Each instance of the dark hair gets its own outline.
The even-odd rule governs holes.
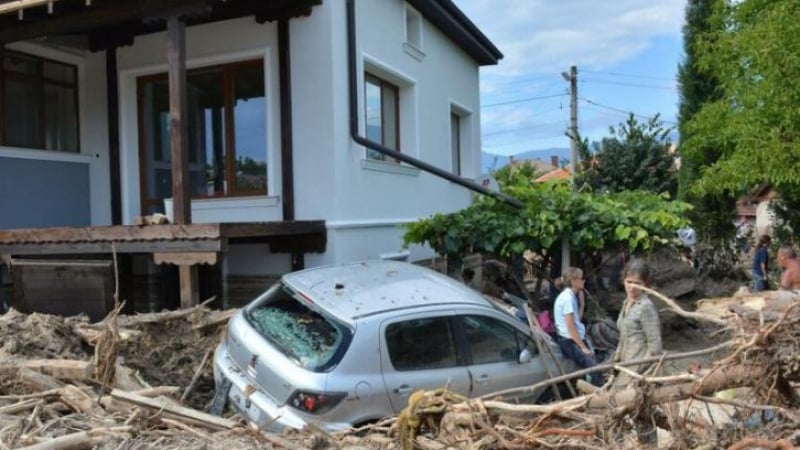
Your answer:
[[[649,283],[650,279],[650,268],[648,264],[644,259],[637,258],[631,260],[625,268],[624,272],[624,276],[635,276],[639,278],[645,284]]]
[[[767,245],[771,243],[771,238],[769,235],[765,234],[764,234],[759,237],[759,245]]]

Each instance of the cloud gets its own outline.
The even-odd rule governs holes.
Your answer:
[[[679,35],[683,21],[685,0],[662,0],[655,2],[644,0],[617,0],[611,1],[579,0],[455,0],[455,2],[500,49],[506,55],[499,67],[491,72],[501,77],[516,76],[527,73],[540,73],[562,70],[572,64],[589,69],[602,69],[633,57],[647,48],[652,39],[666,35]]]

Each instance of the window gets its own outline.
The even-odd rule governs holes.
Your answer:
[[[400,151],[399,124],[399,87],[370,74],[365,74],[365,113],[366,135],[367,139],[394,150]],[[367,159],[387,160],[384,155],[371,149],[367,149]]]
[[[11,51],[5,51],[0,54],[0,98],[2,98],[2,114],[0,118],[1,140],[0,144],[7,146],[79,153],[78,112],[78,80],[76,66]]]
[[[349,345],[352,336],[350,330],[344,325],[329,317],[324,316],[310,309],[293,297],[290,291],[281,284],[277,284],[265,293],[257,305],[246,310],[245,316],[253,327],[275,347],[299,366],[317,372],[325,372],[338,363]]]
[[[472,364],[486,364],[507,361],[517,361],[522,350],[527,347],[531,352],[535,352],[536,347],[529,337],[525,336],[506,323],[490,317],[471,315],[462,318],[464,328],[471,354]]]
[[[386,329],[386,340],[390,359],[394,368],[399,371],[434,369],[453,367],[462,364],[459,360],[451,332],[450,323],[446,317],[409,320],[389,325]]]
[[[187,73],[187,117],[189,164],[189,186],[193,198],[256,195],[267,195],[266,103],[263,60],[257,60],[193,70]],[[172,169],[169,121],[169,98],[167,74],[139,78],[140,148],[143,208],[146,214],[161,210],[163,198],[172,197]]]
[[[451,112],[450,122],[451,140],[452,171],[455,175],[461,175],[461,157],[462,153],[461,144],[461,118],[455,113]]]
[[[406,8],[405,13],[406,24],[405,31],[405,42],[411,45],[418,50],[422,50],[422,20],[419,13],[409,8]]]

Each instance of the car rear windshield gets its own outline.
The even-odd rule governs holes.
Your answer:
[[[294,296],[292,292],[282,284],[278,284],[269,290],[260,301],[248,310],[246,315],[252,326],[285,355],[303,368],[317,372],[325,372],[337,364],[343,355],[350,341],[351,333],[348,328],[330,317],[313,310]]]

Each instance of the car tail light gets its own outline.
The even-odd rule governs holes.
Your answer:
[[[293,407],[302,411],[313,414],[321,414],[333,408],[346,397],[346,393],[333,392],[325,393],[318,393],[306,391],[296,391],[289,399],[288,404]]]

